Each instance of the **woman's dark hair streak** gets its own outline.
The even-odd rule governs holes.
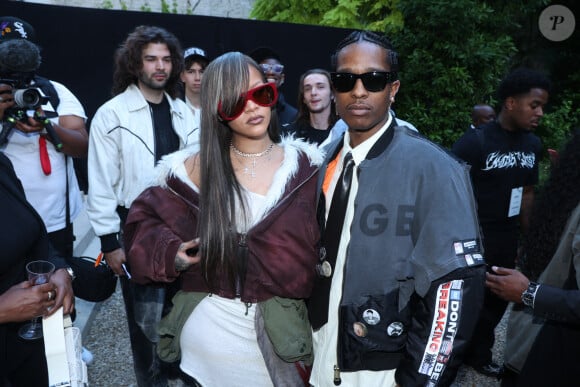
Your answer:
[[[245,273],[244,260],[237,257],[238,236],[235,229],[236,207],[244,211],[244,202],[242,198],[240,185],[236,178],[230,157],[231,129],[218,115],[218,105],[221,101],[223,111],[227,113],[231,112],[242,94],[248,90],[250,77],[249,66],[254,67],[261,75],[263,73],[258,64],[249,57],[239,52],[229,52],[213,60],[205,70],[201,90],[201,120],[200,163],[201,176],[199,229],[201,262],[202,271],[211,287],[217,287],[216,279],[225,273],[231,285],[235,287],[237,279],[242,286]],[[279,128],[274,107],[272,109],[271,119],[268,128],[268,135],[275,144],[280,142]],[[266,78],[262,75],[264,83]]]

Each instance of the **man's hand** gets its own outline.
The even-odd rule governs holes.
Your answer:
[[[522,294],[527,288],[529,284],[529,279],[518,270],[493,266],[492,271],[497,274],[489,273],[486,274],[486,286],[494,293],[505,300],[518,303],[522,303],[521,298]]]
[[[14,127],[19,130],[23,132],[28,133],[41,132],[44,128],[44,124],[38,121],[31,117],[28,117],[28,119],[26,123],[25,123],[21,121],[16,121]]]
[[[0,119],[4,119],[5,110],[12,107],[14,105],[14,101],[12,93],[12,88],[10,85],[6,84],[0,84]]]
[[[107,253],[104,253],[104,257],[107,263],[111,268],[114,273],[119,276],[124,276],[125,274],[124,270],[123,270],[122,266],[126,261],[125,251],[121,248],[117,249]]]

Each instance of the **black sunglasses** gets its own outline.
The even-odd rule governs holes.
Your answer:
[[[387,84],[391,83],[397,79],[397,72],[392,72],[374,71],[361,74],[356,74],[344,72],[335,72],[331,73],[331,80],[336,91],[342,93],[351,91],[354,87],[358,79],[360,78],[366,90],[370,92],[380,92],[385,88]]]

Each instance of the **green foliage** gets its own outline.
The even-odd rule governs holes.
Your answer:
[[[573,99],[562,99],[561,104],[557,106],[550,112],[545,114],[536,133],[543,140],[543,146],[544,156],[540,164],[540,184],[543,184],[550,174],[550,163],[547,149],[553,149],[559,151],[568,140],[572,132],[576,128],[580,128],[580,110],[577,103],[574,108]],[[580,102],[580,93],[577,93],[570,98],[577,98]]]
[[[160,0],[161,8],[161,13],[171,13],[175,14],[179,13],[179,0],[172,0],[171,3],[167,0]],[[100,6],[104,9],[115,9],[115,5],[113,0],[103,0]],[[139,9],[144,12],[152,12],[152,8],[149,2],[145,2]],[[122,10],[128,10],[129,8],[128,4],[126,0],[118,0],[119,4],[118,8]],[[190,15],[193,14],[193,8],[191,5],[191,0],[187,0],[187,4],[186,8],[185,13]]]
[[[116,7],[115,6],[112,0],[106,0],[102,1],[101,5],[103,9],[113,9]],[[125,10],[129,9],[128,8],[127,4],[125,1],[121,0],[119,0],[119,5],[120,9]]]
[[[161,0],[161,12],[164,13],[170,13],[170,8],[169,3],[165,0]]]
[[[474,0],[459,0],[451,2],[443,0],[401,0],[399,6],[405,18],[405,29],[391,38],[401,55],[401,87],[395,108],[399,116],[412,122],[427,136],[444,146],[450,146],[464,131],[470,122],[469,115],[474,104],[481,102],[493,104],[492,95],[501,77],[505,72],[516,49],[514,42],[509,33],[509,28],[516,28],[511,15],[499,14],[486,3]]]
[[[177,14],[178,12],[178,4],[177,0],[173,0],[171,4],[166,0],[161,0],[161,13],[170,13]]]
[[[402,15],[396,8],[397,0],[281,0],[276,1],[266,0],[257,0],[251,13],[251,17],[262,20],[315,25],[383,31],[387,29],[401,29],[403,25]]]
[[[422,133],[444,146],[449,146],[463,133],[470,122],[470,113],[474,104],[482,102],[495,106],[494,93],[502,77],[512,68],[518,65],[529,65],[543,68],[549,72],[556,85],[550,98],[551,105],[538,130],[546,148],[554,146],[557,150],[571,127],[580,127],[580,90],[580,72],[579,68],[568,65],[580,61],[577,48],[572,50],[572,39],[559,45],[555,53],[552,44],[537,34],[537,19],[542,9],[552,1],[546,0],[515,0],[507,2],[502,0],[318,0],[256,0],[251,16],[264,20],[321,25],[357,29],[368,29],[386,33],[391,38],[401,57],[401,85],[394,107],[398,116],[416,125]]]
[[[541,121],[541,124],[536,133],[543,139],[543,145],[545,150],[549,148],[559,150],[569,137],[569,136],[573,129],[579,127],[580,117],[580,110],[572,108],[572,100],[563,100],[561,104],[553,111],[545,114]]]
[[[104,0],[103,2],[102,0],[101,7],[104,9],[113,9],[114,5],[113,6],[112,0]]]

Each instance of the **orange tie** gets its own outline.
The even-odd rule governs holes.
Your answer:
[[[50,175],[51,173],[51,165],[50,160],[47,149],[46,140],[43,135],[39,136],[39,153],[41,166],[43,171],[45,175]]]

